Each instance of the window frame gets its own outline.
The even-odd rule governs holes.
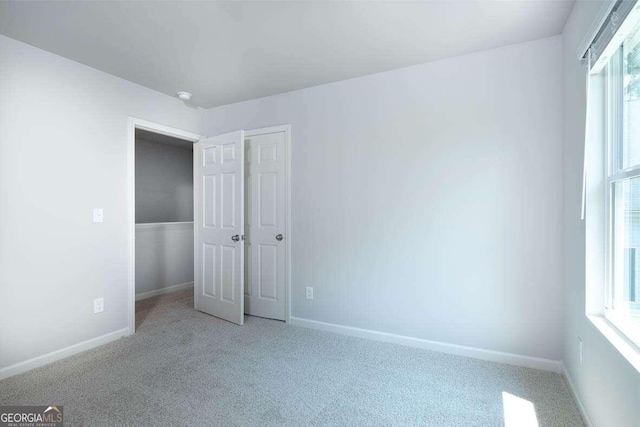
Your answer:
[[[614,185],[635,178],[640,179],[640,164],[623,168],[623,153],[626,128],[625,124],[626,112],[626,104],[624,100],[624,44],[621,44],[608,61],[603,71],[605,75],[604,94],[605,110],[604,125],[604,140],[606,145],[604,152],[604,166],[605,246],[605,278],[603,315],[610,322],[623,334],[637,346],[640,346],[640,310],[634,313],[618,308],[624,302],[616,293],[616,281],[614,263],[625,261],[614,258],[615,238],[614,228],[616,217],[616,203],[620,203],[625,199],[615,197]]]

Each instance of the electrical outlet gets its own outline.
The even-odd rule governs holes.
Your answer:
[[[581,365],[583,362],[583,342],[581,338],[579,337],[578,336],[579,342],[578,348],[579,356],[579,361]]]
[[[93,211],[93,222],[96,223],[102,223],[104,220],[104,213],[102,208],[94,208]]]
[[[94,314],[96,314],[104,311],[104,298],[99,298],[94,300]]]
[[[306,298],[309,299],[314,299],[314,292],[313,287],[306,287]]]

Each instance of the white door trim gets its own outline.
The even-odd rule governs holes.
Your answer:
[[[139,129],[174,137],[190,141],[195,142],[203,138],[201,135],[132,117],[128,117],[128,124],[127,140],[128,150],[128,176],[127,181],[129,205],[129,221],[128,219],[129,228],[128,232],[129,254],[128,306],[128,335],[135,334],[135,228],[135,130]]]
[[[251,130],[245,130],[245,138],[248,137],[272,133],[285,132],[285,227],[285,293],[285,323],[290,323],[291,317],[291,242],[292,238],[291,227],[291,137],[291,126],[290,124]]]

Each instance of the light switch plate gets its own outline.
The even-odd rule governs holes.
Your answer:
[[[93,211],[93,222],[96,223],[102,223],[104,219],[104,215],[103,210],[102,208],[94,208]]]

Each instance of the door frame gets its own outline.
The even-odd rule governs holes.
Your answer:
[[[140,129],[193,142],[194,143],[205,137],[198,134],[140,119],[132,117],[128,117],[128,124],[127,141],[128,153],[128,176],[127,180],[129,207],[128,231],[129,263],[128,298],[128,335],[133,335],[135,332],[135,130]]]
[[[292,239],[291,226],[291,125],[288,124],[244,131],[245,138],[252,136],[274,133],[284,132],[285,136],[285,207],[285,323],[289,324],[291,317],[291,243]]]

